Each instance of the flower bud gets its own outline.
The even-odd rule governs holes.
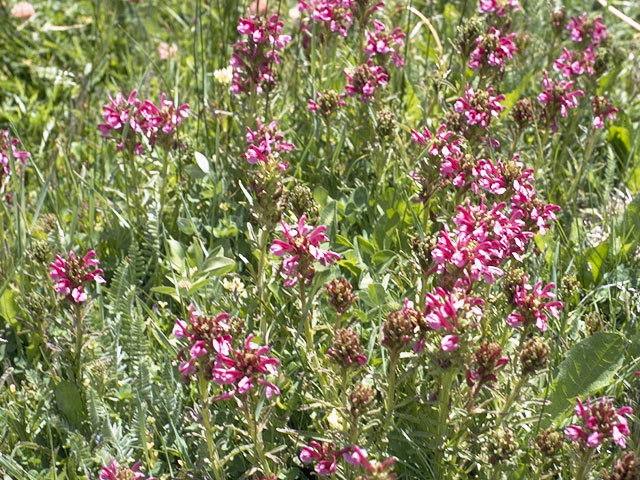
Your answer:
[[[330,303],[340,315],[350,308],[356,300],[356,295],[352,293],[353,288],[350,282],[343,277],[332,280],[325,285],[326,292]]]
[[[536,446],[545,457],[554,457],[559,454],[563,444],[563,437],[562,433],[551,429],[547,429],[545,430],[541,430],[535,439]]]
[[[521,366],[523,375],[533,374],[540,370],[544,369],[548,364],[550,349],[546,341],[540,337],[534,337],[527,341],[522,348],[520,355]]]
[[[360,339],[357,333],[348,328],[336,330],[332,344],[332,347],[328,349],[327,356],[342,368],[358,367],[366,364],[367,360],[364,354],[364,350],[360,343]]]
[[[357,419],[367,412],[370,408],[375,398],[375,390],[371,387],[363,383],[358,383],[349,394],[349,411],[353,418]]]
[[[640,480],[640,461],[635,453],[633,451],[622,455],[614,465],[613,470],[610,474],[603,472],[604,480]]]

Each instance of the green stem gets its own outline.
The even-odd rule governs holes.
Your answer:
[[[597,130],[594,128],[592,131],[585,149],[585,153],[576,176],[574,178],[567,196],[567,200],[573,200],[573,205],[575,205],[575,200],[573,197],[576,190],[583,174],[586,166],[589,161],[594,148],[595,141]]]
[[[500,427],[503,421],[507,416],[510,410],[510,408],[519,395],[520,391],[526,380],[527,377],[524,373],[519,379],[514,387],[511,392],[500,412],[498,416],[496,427]]]
[[[593,449],[589,448],[584,452],[582,456],[581,456],[574,475],[574,480],[586,480],[586,475],[592,454]]]
[[[265,274],[265,268],[267,252],[268,234],[267,229],[260,229],[258,234],[259,238],[258,240],[259,244],[259,258],[257,278],[257,284],[260,309],[260,324],[261,340],[263,344],[267,344],[267,327],[266,318],[264,312],[264,296]]]
[[[272,473],[264,451],[262,433],[258,426],[252,410],[249,405],[249,401],[245,401],[243,406],[244,412],[248,422],[249,430],[250,435],[257,453],[259,462],[267,479],[271,479]]]
[[[81,359],[83,340],[83,313],[81,304],[74,303],[73,314],[73,321],[75,336],[75,351],[74,364],[73,366],[76,383],[78,386],[82,385],[82,364]]]
[[[437,473],[436,478],[442,478],[442,463],[444,459],[444,455],[448,426],[449,406],[451,389],[456,373],[455,369],[453,367],[449,367],[445,372],[442,381],[439,397],[439,415],[437,427],[437,440],[439,447],[437,452],[435,469]]]
[[[216,480],[221,480],[225,479],[222,467],[214,440],[210,417],[209,406],[209,399],[207,387],[207,382],[203,372],[199,372],[198,377],[198,386],[202,404],[201,407],[201,414],[205,431],[205,436],[207,443],[208,451],[212,461],[213,467],[213,472]]]
[[[389,376],[387,388],[386,403],[386,412],[385,425],[387,430],[390,428],[393,422],[393,412],[395,407],[394,402],[396,383],[396,366],[398,358],[398,354],[396,352],[392,352],[390,356],[389,365]]]

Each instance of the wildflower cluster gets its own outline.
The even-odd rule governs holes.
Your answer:
[[[139,99],[137,90],[133,90],[126,99],[121,92],[113,98],[109,95],[109,103],[103,106],[103,118],[105,123],[97,125],[104,138],[116,141],[118,152],[123,150],[140,154],[144,153],[146,143],[152,148],[158,144],[166,148],[174,148],[177,144],[176,129],[189,114],[190,108],[188,104],[176,106],[163,93],[160,98],[159,107],[149,100]]]
[[[249,15],[248,17],[239,19],[237,29],[238,33],[246,37],[233,45],[233,54],[230,61],[230,65],[233,69],[233,75],[231,91],[236,94],[245,93],[250,94],[263,92],[273,87],[277,77],[275,67],[281,63],[279,50],[283,50],[292,38],[288,35],[282,34],[284,24],[276,14],[266,18],[259,15]]]
[[[9,131],[5,130],[0,130],[0,192],[4,188],[11,175],[11,159],[19,161],[22,165],[26,164],[26,160],[32,156],[29,152],[19,150],[18,147],[20,143],[18,139],[14,138],[11,138]]]
[[[55,261],[50,264],[50,276],[55,284],[55,291],[76,303],[81,303],[86,302],[88,298],[88,294],[85,289],[90,283],[104,284],[105,281],[102,276],[103,270],[99,268],[95,268],[99,263],[96,252],[92,249],[83,256],[77,256],[74,251],[70,251],[67,259],[57,254]]]
[[[281,220],[283,238],[274,240],[270,250],[273,255],[284,258],[282,264],[282,270],[286,277],[285,286],[292,287],[300,281],[310,283],[315,273],[314,260],[323,265],[331,264],[340,258],[336,252],[322,249],[321,244],[329,240],[325,233],[328,227],[321,225],[314,228],[306,224],[306,216],[302,215],[298,220],[297,226],[290,226]]]
[[[626,448],[626,439],[630,434],[626,416],[633,413],[632,408],[627,406],[617,409],[606,397],[602,397],[600,401],[592,404],[589,398],[585,405],[577,398],[577,405],[574,409],[574,413],[580,420],[580,425],[572,425],[565,428],[565,434],[571,440],[578,443],[581,448],[594,448],[609,440],[611,440],[622,448]]]

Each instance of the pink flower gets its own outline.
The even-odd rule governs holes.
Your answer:
[[[247,126],[246,141],[250,144],[243,156],[249,164],[256,164],[260,162],[267,167],[275,166],[284,172],[290,163],[280,160],[280,153],[295,150],[295,145],[289,142],[284,142],[284,137],[278,129],[278,125],[275,120],[266,125],[258,119],[256,132]]]
[[[245,93],[261,93],[275,84],[276,80],[276,72],[273,65],[279,65],[281,61],[278,50],[283,50],[291,40],[291,36],[282,34],[283,24],[276,13],[268,18],[257,15],[250,15],[246,18],[239,18],[237,29],[239,34],[248,37],[234,44],[230,64],[233,69],[233,76],[231,90],[234,94]]]
[[[8,130],[0,130],[0,192],[11,175],[11,157],[15,160],[20,161],[23,165],[26,164],[26,160],[31,157],[31,154],[25,151],[18,150],[19,140],[11,138]]]
[[[346,37],[348,32],[349,27],[353,24],[353,18],[354,0],[298,0],[298,7],[301,12],[307,11],[311,13],[311,19],[318,22],[328,25],[331,32],[338,32],[342,37]]]
[[[273,395],[279,395],[280,391],[276,385],[264,379],[265,375],[277,375],[277,368],[279,361],[266,355],[271,348],[267,346],[260,346],[252,342],[254,335],[250,334],[247,338],[242,350],[232,349],[226,354],[223,350],[219,351],[212,370],[212,380],[219,385],[232,385],[232,389],[217,397],[215,401],[227,400],[235,396],[244,396],[254,389],[256,383],[265,387],[266,398],[271,399]]]
[[[35,14],[35,10],[32,4],[28,2],[22,1],[17,3],[12,7],[11,12],[11,16],[14,18],[18,18],[23,20],[27,20]]]
[[[281,221],[283,239],[275,239],[270,249],[271,253],[279,257],[283,257],[282,270],[288,278],[285,282],[285,286],[290,287],[294,285],[300,280],[310,282],[315,273],[313,265],[314,260],[324,266],[333,263],[340,258],[338,253],[320,248],[321,244],[330,240],[325,234],[327,227],[323,225],[314,228],[306,224],[306,216],[302,215],[298,221],[297,227],[288,225]]]
[[[508,361],[508,357],[502,357],[502,350],[498,344],[494,342],[485,342],[476,349],[472,356],[472,361],[466,372],[466,379],[468,386],[474,386],[476,392],[482,385],[498,380],[497,373]]]
[[[554,63],[554,69],[569,79],[570,77],[582,75],[586,73],[590,76],[594,76],[595,52],[593,45],[589,45],[583,52],[576,51],[572,52],[563,47],[563,53]]]
[[[607,36],[607,27],[601,23],[602,17],[598,16],[592,20],[588,19],[587,13],[585,13],[578,17],[572,17],[568,23],[566,29],[570,31],[571,38],[575,42],[582,42],[585,40],[585,36],[589,36],[595,45],[599,45]]]
[[[148,477],[138,470],[141,465],[140,461],[136,463],[130,468],[122,466],[112,458],[109,464],[102,467],[99,478],[99,480],[120,480],[124,479],[131,480],[156,480],[155,477]]]
[[[369,102],[373,97],[378,89],[386,86],[390,77],[383,66],[374,65],[370,59],[367,63],[358,66],[351,70],[344,70],[348,82],[345,88],[350,97],[359,96],[360,101],[364,103]]]
[[[109,97],[109,104],[103,106],[103,114],[104,124],[99,124],[98,128],[104,138],[118,141],[117,150],[127,149],[139,155],[144,152],[143,136],[148,142],[153,148],[157,144],[161,144],[167,148],[176,146],[175,130],[181,124],[183,119],[188,117],[190,108],[187,103],[175,108],[172,101],[166,99],[166,94],[161,94],[159,108],[149,100],[143,101],[137,97],[137,91],[133,90],[127,99],[119,92],[115,98]]]
[[[463,113],[469,126],[477,125],[487,130],[492,118],[498,118],[504,108],[499,102],[505,99],[504,95],[493,96],[494,92],[493,87],[485,91],[481,90],[476,91],[467,84],[465,98],[459,98],[454,105],[454,109],[457,113]]]
[[[593,125],[595,129],[603,128],[605,123],[605,119],[615,120],[618,109],[605,97],[595,95],[592,99],[592,104],[594,116]]]
[[[232,338],[230,334],[231,328],[229,321],[229,316],[226,312],[213,317],[208,317],[197,311],[192,303],[189,308],[190,315],[189,322],[177,319],[172,332],[175,337],[187,341],[187,345],[180,350],[177,357],[180,361],[179,370],[186,382],[200,370],[205,372],[205,377],[211,377],[210,373],[214,365],[215,356],[219,353],[227,355],[231,349]]]
[[[461,155],[462,151],[460,147],[462,140],[458,139],[450,140],[455,134],[447,129],[447,125],[441,125],[435,134],[432,134],[429,129],[425,126],[422,133],[412,129],[411,132],[411,137],[414,142],[428,147],[428,153],[433,156],[440,156],[446,158],[455,155]]]
[[[299,457],[303,463],[315,463],[314,471],[321,476],[328,476],[336,472],[337,468],[337,463],[339,452],[336,448],[335,444],[331,443],[311,441],[309,445],[302,447]]]
[[[485,66],[498,68],[500,70],[504,69],[505,59],[512,59],[515,53],[518,49],[514,42],[515,38],[515,34],[502,35],[500,30],[491,27],[486,35],[480,36],[476,39],[476,45],[471,54],[471,59],[468,66],[475,71]]]
[[[400,56],[399,51],[404,45],[404,41],[405,35],[400,28],[396,28],[388,34],[385,24],[375,19],[373,21],[374,28],[374,32],[367,32],[368,41],[364,48],[365,53],[372,57],[378,55],[384,58],[391,56],[393,64],[397,67],[404,66],[404,59]]]
[[[441,340],[441,349],[445,352],[449,352],[457,350],[459,346],[459,337],[456,335],[445,335]]]
[[[519,6],[518,0],[480,0],[479,9],[479,13],[494,13],[502,17],[506,15],[507,7],[511,8],[515,11],[520,9],[520,4]]]
[[[600,401],[592,405],[589,398],[585,406],[579,399],[576,399],[577,404],[574,410],[575,415],[581,420],[581,426],[575,425],[571,425],[565,429],[565,433],[569,439],[582,445],[591,448],[597,447],[609,438],[623,449],[626,448],[626,439],[630,434],[626,415],[630,415],[634,412],[631,407],[626,406],[616,410],[611,402],[607,401],[606,397],[602,397]]]
[[[537,97],[539,103],[545,106],[545,115],[547,123],[554,131],[557,130],[557,113],[564,117],[568,116],[568,110],[577,107],[579,103],[579,98],[585,94],[582,90],[572,90],[574,83],[573,81],[559,81],[550,79],[546,70],[544,70],[543,90]]]
[[[178,52],[178,48],[176,42],[169,45],[165,42],[160,42],[162,43],[158,44],[157,50],[160,60],[166,60],[172,58],[176,56]]]
[[[68,260],[59,255],[56,255],[56,260],[50,264],[50,277],[55,283],[55,291],[71,299],[76,303],[83,303],[88,299],[88,295],[84,290],[85,286],[91,282],[95,282],[103,285],[106,281],[102,278],[103,270],[98,268],[92,268],[99,264],[95,250],[91,250],[83,257],[77,257],[73,251],[69,251]]]
[[[543,332],[547,330],[547,315],[557,319],[560,317],[560,311],[563,307],[563,303],[559,301],[544,301],[554,299],[555,295],[551,290],[556,286],[551,282],[542,288],[542,282],[538,282],[532,287],[526,283],[527,277],[523,276],[521,285],[516,285],[513,302],[516,306],[516,311],[510,314],[506,320],[509,325],[513,327],[518,327],[522,325],[534,324]]]

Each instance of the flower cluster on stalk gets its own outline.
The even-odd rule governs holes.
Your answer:
[[[512,33],[505,35],[499,30],[491,26],[486,35],[481,35],[476,39],[475,48],[471,53],[471,59],[469,63],[469,67],[474,70],[478,70],[484,67],[493,67],[500,70],[504,69],[506,59],[512,59],[518,50],[517,46],[514,42],[516,34]]]
[[[319,262],[322,266],[331,264],[340,258],[339,254],[330,250],[321,249],[321,244],[330,241],[326,233],[327,227],[323,225],[318,226],[314,228],[306,223],[306,216],[302,215],[298,220],[297,225],[288,225],[282,220],[282,238],[274,240],[270,250],[272,254],[283,258],[282,270],[286,277],[285,286],[290,287],[295,285],[301,280],[309,284],[315,273],[314,261]]]
[[[231,90],[234,94],[247,93],[261,93],[271,88],[276,82],[276,71],[275,67],[281,63],[280,53],[291,40],[290,36],[282,33],[284,24],[276,14],[266,17],[251,14],[246,18],[241,17],[238,22],[237,30],[239,34],[246,37],[233,45],[233,53],[229,64],[233,69],[233,76]]]
[[[169,148],[177,146],[176,129],[189,114],[190,108],[186,103],[176,107],[173,102],[168,100],[165,93],[161,94],[159,106],[148,100],[139,99],[137,90],[133,90],[126,99],[121,92],[114,97],[109,96],[109,103],[103,106],[103,118],[105,123],[97,125],[104,138],[116,141],[118,151],[127,150],[141,155],[144,151],[146,141],[152,148],[159,145]]]
[[[263,123],[257,118],[257,127],[255,131],[247,126],[246,140],[249,145],[243,156],[249,164],[256,164],[260,163],[264,165],[268,168],[274,166],[283,171],[287,169],[289,165],[287,161],[282,161],[280,157],[282,152],[288,152],[295,149],[295,144],[284,141],[284,135],[279,131],[277,121],[274,120],[267,124]]]
[[[55,261],[50,263],[50,276],[55,284],[54,288],[56,292],[71,300],[75,303],[82,303],[87,301],[89,295],[85,289],[92,283],[104,284],[105,280],[102,276],[103,270],[99,268],[95,268],[99,263],[95,250],[91,250],[83,256],[77,256],[74,251],[70,251],[66,259],[60,255],[56,255]]]
[[[383,22],[374,19],[372,22],[374,27],[374,32],[367,32],[367,43],[364,48],[365,53],[372,57],[377,56],[381,56],[385,58],[391,57],[394,66],[399,67],[404,66],[404,59],[400,56],[399,51],[404,45],[404,41],[405,35],[399,27],[394,28],[391,32],[387,32],[387,28]]]
[[[191,304],[189,322],[177,319],[173,329],[173,336],[188,343],[179,352],[178,357],[180,361],[179,370],[185,380],[201,375],[219,385],[227,385],[231,388],[214,399],[216,402],[236,397],[244,397],[258,385],[264,386],[266,395],[269,399],[274,395],[279,395],[280,391],[276,385],[264,377],[277,375],[278,360],[268,355],[270,347],[257,345],[253,340],[254,334],[248,335],[241,348],[235,348],[233,336],[240,333],[239,325],[234,324],[226,312],[214,317],[206,316],[196,311]]]
[[[11,158],[18,161],[23,165],[25,164],[27,159],[31,157],[30,152],[19,150],[19,140],[15,138],[11,138],[10,134],[8,130],[0,130],[0,192],[11,177]]]
[[[571,440],[578,443],[581,448],[595,448],[607,441],[611,440],[622,448],[626,448],[626,438],[631,434],[626,416],[633,414],[633,409],[627,406],[617,409],[605,396],[598,402],[592,403],[589,398],[584,405],[578,398],[574,412],[580,421],[579,425],[574,424],[565,428],[565,434]]]

